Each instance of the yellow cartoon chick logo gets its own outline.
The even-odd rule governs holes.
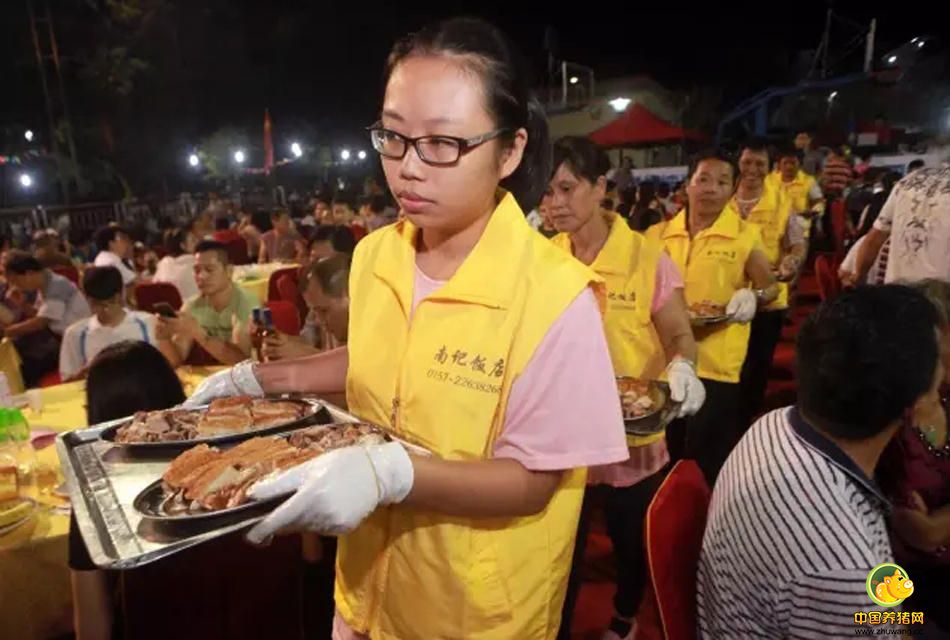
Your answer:
[[[885,563],[875,567],[868,575],[866,585],[868,595],[873,602],[884,607],[893,607],[900,604],[914,592],[914,584],[909,578],[906,571],[898,565]]]

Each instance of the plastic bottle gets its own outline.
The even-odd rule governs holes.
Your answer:
[[[13,407],[13,400],[7,376],[2,372],[0,372],[0,406],[5,407]]]
[[[0,410],[0,502],[17,499],[19,492],[19,483],[17,469],[16,444],[9,436],[7,425],[8,421],[4,410]]]
[[[16,459],[19,478],[20,488],[32,484],[36,463],[35,451],[30,440],[30,427],[20,409],[7,409],[8,417],[8,433],[16,445]]]

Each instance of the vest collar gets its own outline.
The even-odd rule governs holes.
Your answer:
[[[440,290],[429,297],[435,299],[476,304],[497,308],[507,308],[514,296],[516,280],[512,275],[517,268],[531,229],[513,196],[502,190],[500,200],[479,240],[456,272]],[[374,274],[388,284],[396,294],[408,317],[412,305],[416,252],[419,229],[405,218],[395,225],[394,231],[381,246],[374,268]]]
[[[748,217],[750,217],[755,213],[759,212],[774,213],[779,209],[780,202],[780,198],[778,189],[771,185],[769,180],[765,180],[762,195],[755,205],[750,211]],[[730,200],[727,206],[731,208],[741,217],[736,194]]]
[[[712,225],[696,236],[716,236],[734,239],[739,236],[741,221],[738,212],[732,207],[730,202],[723,210]],[[689,233],[686,227],[687,214],[685,209],[679,212],[666,226],[662,235],[663,239],[678,237],[689,237]]]

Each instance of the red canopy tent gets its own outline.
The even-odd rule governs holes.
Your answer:
[[[618,118],[601,128],[591,133],[589,137],[595,142],[604,147],[624,147],[657,144],[671,144],[685,140],[704,141],[708,139],[703,133],[681,128],[662,119],[640,104],[634,104]]]

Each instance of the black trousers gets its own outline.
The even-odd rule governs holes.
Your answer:
[[[784,310],[758,312],[752,322],[748,350],[740,376],[741,398],[738,441],[751,424],[761,413],[775,350],[780,339],[786,313]]]
[[[653,497],[660,485],[664,476],[664,472],[658,472],[629,487],[613,487],[605,485],[590,486],[586,490],[579,522],[567,592],[563,607],[558,640],[569,640],[573,614],[581,584],[584,553],[590,529],[592,504],[602,502],[604,506],[607,531],[613,547],[616,570],[617,589],[614,599],[614,612],[624,618],[633,618],[639,607],[648,574],[644,535],[646,512]]]
[[[712,487],[724,462],[737,442],[740,396],[740,384],[702,379],[706,392],[706,400],[699,412],[688,418],[674,420],[667,428],[667,444],[672,464],[681,459],[690,459],[695,460],[703,472],[708,484]]]

